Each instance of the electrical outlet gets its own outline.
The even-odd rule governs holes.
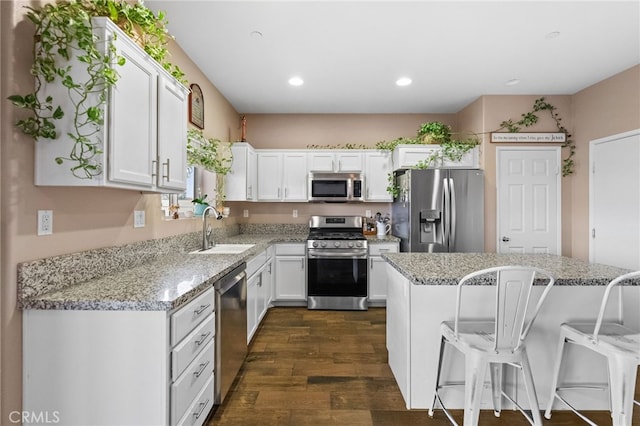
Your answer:
[[[140,228],[145,226],[145,211],[143,210],[134,210],[134,228]]]
[[[247,218],[248,216],[249,218],[249,211],[248,209],[244,209],[243,212],[243,217]]]
[[[297,218],[298,216],[298,211],[297,209],[293,209],[293,218]]]
[[[38,210],[37,235],[51,235],[53,227],[53,214],[52,210]]]
[[[371,216],[371,210],[365,210],[365,217],[370,218]]]

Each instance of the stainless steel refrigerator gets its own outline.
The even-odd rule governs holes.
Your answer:
[[[411,169],[394,171],[395,182],[399,192],[392,205],[392,234],[400,238],[400,252],[484,252],[484,174],[482,170],[474,169]]]

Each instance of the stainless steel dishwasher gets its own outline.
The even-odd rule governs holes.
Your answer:
[[[247,265],[243,263],[214,284],[216,304],[216,350],[215,357],[216,361],[215,374],[215,403],[219,405],[223,402],[235,378],[247,355],[247,292],[245,266]]]

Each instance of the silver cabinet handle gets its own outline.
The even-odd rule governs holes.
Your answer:
[[[200,308],[194,311],[194,317],[196,317],[203,313],[205,310],[211,306],[211,304],[206,304],[208,305],[201,305]]]
[[[166,165],[166,171],[167,169],[166,175],[161,176],[168,182],[170,179],[170,160],[168,157],[166,163],[162,163],[163,166]]]
[[[205,362],[207,363],[200,364],[200,366],[199,370],[193,373],[194,374],[196,378],[200,377],[201,375],[209,364],[209,361]]]
[[[197,420],[202,414],[203,414],[204,410],[209,403],[210,400],[208,398],[206,401],[199,404],[200,405],[200,409],[199,412],[193,414]]]
[[[279,200],[281,192],[281,191],[280,187],[278,187],[277,193],[277,197]]]
[[[158,160],[156,159],[154,160],[152,160],[152,178],[156,178],[158,175]]]
[[[201,337],[201,339],[197,341],[195,341],[196,346],[200,346],[208,337],[211,333],[212,332],[207,332],[206,334],[202,334]]]
[[[305,262],[304,258],[302,259],[301,260],[301,269],[305,270],[304,269],[304,265],[305,267],[304,262]]]

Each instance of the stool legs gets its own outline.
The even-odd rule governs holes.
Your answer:
[[[497,363],[490,363],[490,369],[492,394],[494,410],[494,414],[496,417],[500,417],[501,409],[502,395],[503,375],[504,365]]]
[[[562,328],[560,332],[559,343],[557,347],[556,359],[553,371],[551,387],[551,393],[547,409],[545,412],[545,418],[550,419],[552,409],[556,396],[558,381],[562,359],[564,352],[564,347],[566,342],[566,338]]]
[[[484,380],[488,363],[484,356],[478,353],[472,352],[465,355],[465,390],[464,425],[477,425],[479,417],[482,392],[484,384]]]
[[[615,354],[607,356],[608,362],[610,387],[611,407],[611,413],[613,426],[631,426],[632,422],[635,386],[638,364],[636,359]]]
[[[535,426],[542,425],[542,421],[535,389],[531,368],[529,363],[528,356],[525,349],[523,348],[521,363],[525,386],[528,397],[533,421]]]

